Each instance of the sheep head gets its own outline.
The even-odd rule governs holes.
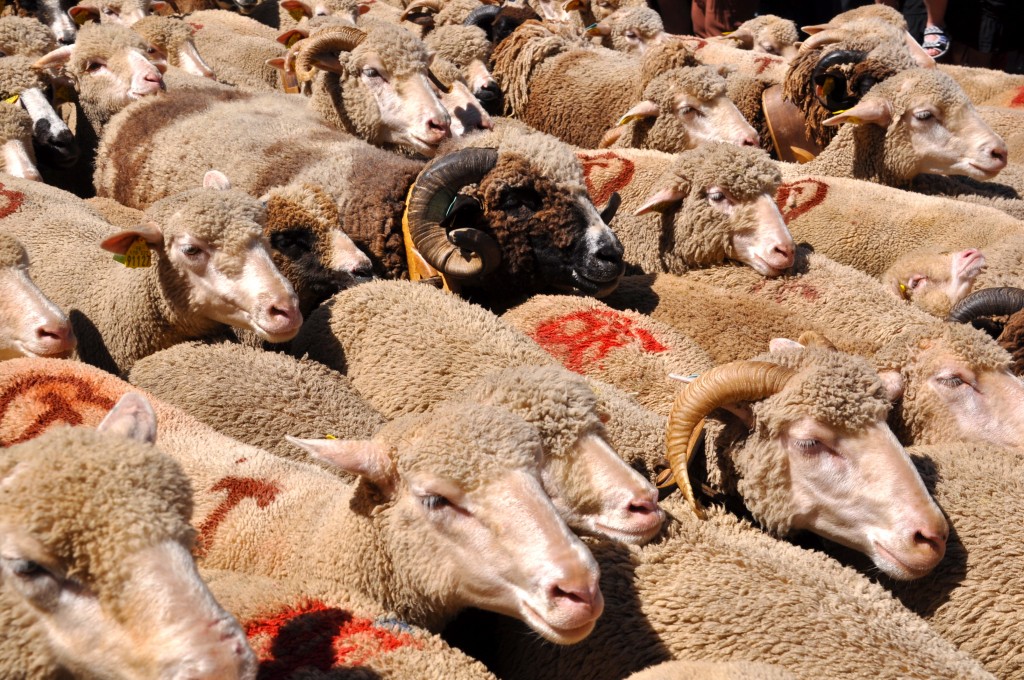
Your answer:
[[[684,271],[691,267],[705,267],[733,260],[750,266],[764,276],[778,276],[793,265],[796,248],[773,197],[781,179],[780,171],[762,150],[719,143],[712,143],[680,154],[658,184],[658,189],[635,213],[639,215],[652,211],[661,212],[662,229],[665,233],[662,257],[667,271]]]
[[[162,0],[83,0],[67,11],[79,26],[90,22],[109,23],[131,26],[152,13],[170,10],[170,4]]]
[[[265,233],[271,245],[274,263],[294,287],[298,297],[301,314],[307,315],[321,303],[339,291],[369,280],[372,276],[372,266],[370,260],[341,228],[341,221],[335,201],[318,186],[307,184],[299,184],[275,188],[261,198],[268,206]]]
[[[587,29],[587,35],[600,37],[602,45],[620,52],[642,55],[651,47],[665,42],[666,36],[660,15],[650,8],[645,6],[621,8]]]
[[[8,173],[31,179],[40,179],[35,166],[35,153],[39,160],[52,166],[70,167],[79,159],[79,148],[71,131],[54,107],[48,92],[58,90],[62,85],[62,79],[34,70],[35,57],[16,55],[0,59],[0,98],[7,100],[14,94],[17,100],[13,105],[5,106],[5,130],[9,146],[5,151],[5,159],[8,165]],[[23,151],[19,151],[19,139],[23,129],[23,112],[30,118],[28,144]],[[34,152],[29,153],[34,143]]]
[[[296,71],[300,80],[310,80],[317,69],[326,73],[317,77],[313,97],[313,106],[338,126],[374,144],[393,146],[429,157],[434,155],[439,144],[450,135],[450,117],[432,88],[429,70],[430,59],[426,46],[417,38],[403,29],[382,22],[367,22],[362,30],[344,26],[328,26],[311,33],[310,37],[297,44]]]
[[[774,352],[754,360],[716,366],[680,391],[669,419],[667,442],[674,477],[694,503],[686,469],[702,418],[724,418],[729,425],[708,447],[707,460],[728,491],[737,491],[757,521],[771,532],[780,536],[802,529],[868,554],[882,571],[899,580],[918,578],[928,573],[942,558],[949,528],[906,453],[885,422],[889,407],[883,382],[864,360],[827,349],[805,348],[795,342],[773,343]]]
[[[742,49],[783,57],[787,61],[792,60],[798,52],[798,32],[793,21],[773,15],[761,15],[743,23],[734,31],[728,34],[728,39]]]
[[[465,148],[453,150],[424,167],[410,194],[408,217],[412,241],[433,268],[450,277],[495,291],[525,293],[551,289],[580,291],[600,297],[614,290],[624,270],[622,246],[588,197],[581,166],[570,149],[550,136],[524,130],[521,134],[505,134],[496,145],[490,133],[464,138]]]
[[[0,235],[0,305],[0,360],[21,356],[67,357],[76,346],[76,339],[67,316],[38,289],[28,276],[28,256],[19,242],[9,235]]]
[[[725,79],[710,67],[696,66],[673,69],[653,79],[644,90],[644,100],[631,108],[618,122],[617,127],[607,133],[600,146],[610,146],[619,140],[632,139],[628,145],[634,148],[646,148],[675,153],[696,147],[708,142],[722,141],[742,146],[760,146],[757,133],[727,96]],[[635,121],[630,137],[626,126]]]
[[[657,504],[657,490],[637,472],[627,465],[608,443],[595,396],[584,378],[556,366],[512,368],[489,374],[468,390],[453,396],[452,401],[466,401],[503,407],[537,429],[543,440],[544,450],[540,470],[543,486],[561,516],[572,529],[628,543],[641,544],[648,542],[659,532],[665,516]]]
[[[952,253],[929,251],[909,254],[896,261],[881,277],[882,283],[897,298],[907,300],[932,315],[943,318],[950,313],[950,309],[970,293],[976,278],[986,266],[985,256],[975,248]]]
[[[476,26],[447,25],[435,29],[424,39],[427,45],[437,56],[450,62],[461,69],[463,78],[472,93],[490,114],[501,114],[502,100],[502,91],[489,70],[492,47],[483,30]],[[435,63],[434,72],[438,70]]]
[[[283,20],[286,15],[294,23],[302,23],[313,18],[331,16],[345,21],[354,27],[359,15],[369,10],[369,5],[359,5],[353,0],[316,0],[311,2],[304,0],[284,0],[279,3],[282,19],[281,28],[286,28],[289,24]]]
[[[603,599],[598,586],[598,566],[584,545],[569,530],[542,489],[537,466],[542,454],[541,438],[533,428],[503,409],[463,402],[438,405],[428,413],[402,417],[387,425],[370,441],[288,439],[317,457],[362,478],[352,503],[355,512],[380,517],[388,523],[395,577],[422,592],[422,597],[435,598],[438,587],[444,587],[445,604],[472,605],[519,618],[548,640],[567,645],[587,637],[603,609]]]
[[[227,680],[253,680],[257,662],[237,621],[219,606],[199,576],[190,553],[194,538],[190,481],[177,463],[148,444],[155,434],[155,415],[146,400],[136,393],[125,394],[97,430],[59,427],[6,450],[0,460],[0,580],[8,606],[14,600],[23,620],[37,622],[51,654],[75,676],[123,679],[146,677],[215,677]]]
[[[266,221],[266,208],[263,203],[239,191],[217,187],[218,173],[207,173],[206,188],[188,191],[156,202],[146,210],[147,223],[109,236],[100,244],[104,249],[123,256],[138,239],[157,252],[156,270],[162,292],[172,308],[168,313],[190,317],[194,326],[225,324],[254,331],[261,339],[271,342],[286,342],[295,336],[303,320],[294,290],[274,265],[263,231]]]
[[[152,15],[144,18],[135,23],[132,28],[151,45],[159,50],[160,54],[172,65],[199,77],[214,78],[214,74],[208,65],[198,52],[192,38],[194,29],[182,19]]]
[[[986,442],[1005,447],[1019,448],[1024,437],[1024,384],[1010,372],[1010,356],[983,332],[966,325],[946,323],[914,329],[899,335],[876,354],[875,362],[894,399],[899,399],[892,417],[894,427],[903,439],[917,445],[954,441]]]
[[[434,57],[431,67],[431,74],[436,93],[449,115],[452,136],[458,138],[477,131],[493,129],[493,123],[488,112],[471,90],[463,74],[458,67],[439,55]]]
[[[841,44],[853,49],[864,49],[865,45],[877,46],[882,45],[899,46],[921,68],[935,68],[935,61],[909,33],[906,21],[900,12],[889,7],[861,7],[835,16],[829,24],[803,27],[804,32],[812,36],[800,45],[800,52],[817,50],[826,45]]]
[[[116,113],[135,100],[163,92],[165,88],[162,75],[168,65],[157,50],[128,28],[114,24],[87,24],[80,32],[74,45],[58,48],[35,62],[34,69],[62,68],[74,81],[83,110],[91,123],[98,129]]]
[[[924,173],[947,175],[963,175],[982,180],[992,179],[1007,165],[1008,150],[1006,144],[985,122],[958,84],[946,74],[935,70],[913,69],[899,73],[876,85],[853,107],[824,121],[824,125],[855,124],[873,128],[864,140],[858,140],[859,152],[876,156],[884,167],[879,171],[883,176],[905,181]],[[882,145],[881,154],[875,144]]]
[[[48,28],[59,44],[68,46],[76,40],[76,24],[67,12],[70,5],[69,0],[38,0],[34,14],[38,20]]]

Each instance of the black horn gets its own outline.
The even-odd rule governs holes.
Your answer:
[[[495,18],[500,11],[500,7],[493,5],[484,5],[473,10],[463,21],[463,25],[468,26],[475,26],[482,29],[488,35],[488,40],[492,40],[492,26]]]
[[[610,224],[621,204],[621,197],[618,192],[613,192],[610,197],[605,207],[600,214],[601,219],[607,224]]]
[[[851,94],[846,74],[834,68],[841,65],[847,65],[861,63],[867,57],[867,53],[862,51],[842,50],[836,50],[823,57],[814,68],[812,75],[816,98],[827,110],[833,113],[851,108],[859,101],[859,94]]]
[[[981,289],[969,295],[956,304],[949,313],[947,320],[962,323],[969,323],[977,319],[986,317],[1012,315],[1024,308],[1024,289],[1009,287]]]
[[[414,185],[408,208],[408,220],[410,236],[416,248],[431,266],[448,276],[460,279],[478,278],[495,270],[501,262],[501,248],[492,237],[480,230],[466,227],[449,230],[444,225],[451,223],[447,218],[463,186],[478,183],[497,164],[498,154],[497,149],[467,148],[431,161],[421,172]]]

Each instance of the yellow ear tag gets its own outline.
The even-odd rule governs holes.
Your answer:
[[[297,8],[287,10],[292,19],[296,21],[301,21],[305,17],[305,13],[301,9]]]
[[[302,33],[296,32],[290,37],[285,45],[289,49],[298,42],[303,39]],[[300,12],[300,16],[303,16]]]
[[[151,252],[146,242],[142,237],[138,237],[129,247],[124,255],[114,255],[114,260],[124,265],[129,268],[143,268],[152,266]]]
[[[10,104],[16,104],[19,100],[20,95],[16,94],[2,101],[5,103]]]
[[[89,12],[79,12],[72,18],[79,27],[82,27],[91,20],[91,16]]]
[[[338,438],[334,435],[330,434],[326,434],[328,435],[325,435],[325,439],[332,440],[337,440]]]

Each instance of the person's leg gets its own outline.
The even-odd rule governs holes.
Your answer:
[[[704,28],[707,35],[718,35],[735,30],[741,24],[754,16],[758,8],[759,0],[705,0],[704,17],[705,24]]]
[[[691,19],[693,34],[703,38],[708,36],[705,25],[705,13],[706,9],[705,4],[706,0],[693,0],[691,7]]]
[[[927,14],[926,27],[924,31],[924,40],[922,46],[928,54],[937,59],[946,55],[950,47],[950,42],[945,30],[945,16],[947,5],[947,0],[924,0]]]

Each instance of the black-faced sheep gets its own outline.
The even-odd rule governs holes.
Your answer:
[[[36,166],[36,157],[41,167],[66,167],[74,164],[79,156],[79,148],[70,130],[57,111],[48,93],[59,86],[57,79],[33,70],[34,56],[15,55],[0,58],[0,91],[5,109],[23,109],[31,119],[28,141],[30,146],[35,142],[33,155],[13,153],[7,160],[12,167],[7,173],[33,179],[30,168]],[[3,117],[11,122],[5,126],[9,141],[17,140],[23,125],[14,111],[6,111]]]
[[[44,292],[69,312],[79,343],[79,357],[113,371],[127,371],[136,359],[180,341],[216,334],[230,325],[249,328],[267,340],[284,342],[294,336],[302,320],[294,290],[274,266],[262,236],[266,212],[265,205],[239,192],[198,189],[152,205],[145,215],[147,222],[125,231],[115,231],[82,201],[56,189],[11,178],[5,189],[21,203],[0,224],[0,230],[23,241],[32,259],[35,278]],[[69,222],[54,222],[52,215],[56,205],[69,217]],[[112,260],[110,252],[123,257],[124,265]]]
[[[0,616],[6,633],[0,641],[0,674],[7,678],[97,677],[125,680],[141,677],[182,677],[233,680],[254,680],[257,662],[236,620],[218,605],[198,574],[190,552],[195,534],[189,524],[193,508],[189,481],[178,464],[148,444],[153,432],[137,428],[125,412],[149,409],[139,395],[126,395],[96,431],[62,426],[4,450],[0,463],[3,493],[0,497],[0,545],[4,546],[0,564]]]

